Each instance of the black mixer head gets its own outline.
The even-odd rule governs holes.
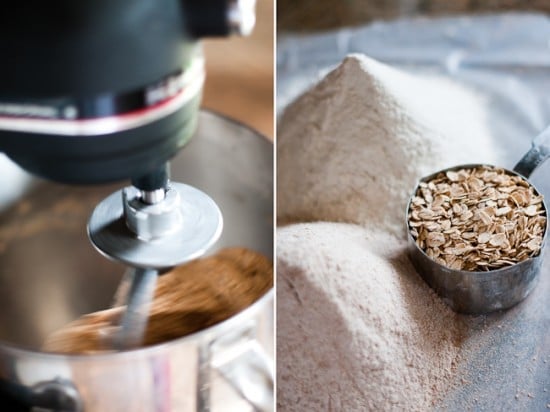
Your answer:
[[[98,183],[147,175],[171,158],[188,141],[195,130],[204,78],[204,64],[197,42],[198,37],[210,35],[226,35],[239,26],[238,16],[250,16],[240,2],[225,0],[194,1],[188,0],[83,0],[79,1],[63,0],[54,4],[34,0],[12,6],[0,13],[0,49],[3,61],[0,67],[0,150],[30,172],[55,180],[70,183]],[[245,27],[251,21],[240,21]]]

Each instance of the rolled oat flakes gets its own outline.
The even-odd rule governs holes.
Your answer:
[[[547,222],[543,198],[524,178],[510,173],[503,169],[489,166],[480,166],[439,173],[434,179],[420,183],[416,192],[411,200],[408,215],[408,223],[410,232],[418,246],[431,258],[437,262],[452,269],[472,271],[488,271],[516,264],[540,253]]]

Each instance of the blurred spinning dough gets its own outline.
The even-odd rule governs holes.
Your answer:
[[[227,248],[212,256],[187,263],[159,277],[146,332],[143,347],[172,340],[198,331],[218,323],[234,315],[252,304],[272,287],[273,279],[273,269],[272,262],[261,254],[242,248]],[[53,352],[87,354],[112,350],[112,338],[116,332],[125,307],[119,306],[114,308],[85,315],[52,334],[46,340],[42,350]]]

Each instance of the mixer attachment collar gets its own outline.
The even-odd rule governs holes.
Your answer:
[[[179,183],[170,183],[163,199],[157,203],[149,204],[141,200],[141,191],[134,187],[128,187],[114,193],[102,201],[95,209],[88,223],[88,233],[91,241],[98,251],[107,257],[133,267],[161,269],[170,268],[201,256],[214,244],[221,234],[223,223],[221,212],[215,202],[203,192],[191,186]]]

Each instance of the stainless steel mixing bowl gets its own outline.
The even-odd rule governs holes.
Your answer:
[[[86,223],[95,205],[107,195],[125,184],[93,187],[70,187],[32,179],[4,158],[0,163],[0,285],[0,391],[19,403],[59,411],[142,412],[252,410],[270,410],[272,406],[273,319],[273,291],[269,292],[241,313],[204,331],[161,345],[120,353],[85,356],[66,356],[40,352],[39,348],[47,335],[83,314],[108,308],[124,271],[124,266],[105,259],[94,250],[86,236]],[[224,216],[225,229],[214,250],[228,246],[245,246],[273,258],[273,147],[271,142],[243,126],[214,114],[202,112],[197,134],[172,162],[172,178],[203,190],[217,202]]]

